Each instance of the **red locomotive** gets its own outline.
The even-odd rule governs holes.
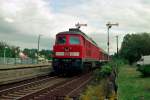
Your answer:
[[[71,28],[73,29],[69,29],[69,31],[63,32],[58,33],[56,36],[56,41],[54,46],[53,47],[53,53],[54,51],[53,59],[52,63],[53,69],[57,74],[64,73],[69,74],[67,73],[81,72],[86,70],[90,70],[93,67],[97,67],[101,61],[102,62],[107,61],[107,54],[100,48],[98,46],[93,40],[77,28]]]

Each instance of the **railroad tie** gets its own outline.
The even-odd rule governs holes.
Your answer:
[[[4,95],[1,97],[1,100],[3,99],[8,100],[15,100],[16,98],[17,97],[12,97],[11,95],[11,97],[7,95],[8,96]]]

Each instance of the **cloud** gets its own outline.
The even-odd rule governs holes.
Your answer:
[[[15,21],[13,19],[9,18],[6,17],[4,20],[9,23],[13,23]]]
[[[41,33],[46,40],[46,45],[42,44],[41,45],[42,48],[47,48],[47,44],[49,44],[52,40],[52,45],[48,45],[52,48],[53,42],[56,34],[61,31],[65,31],[74,26],[77,22],[89,24],[87,25],[89,26],[81,28],[85,33],[89,35],[103,48],[107,51],[107,44],[106,46],[107,36],[107,32],[106,23],[109,21],[113,23],[119,22],[119,27],[115,27],[115,26],[110,29],[111,45],[111,53],[115,52],[115,35],[119,35],[121,43],[123,37],[126,33],[143,32],[150,32],[150,27],[149,23],[150,19],[150,2],[147,0],[89,0],[91,1],[83,0],[63,0],[65,1],[59,0],[0,0],[0,39],[3,40],[12,41],[9,43],[14,43],[15,45],[19,45],[23,48],[28,47],[32,47],[30,48],[36,47],[36,42],[32,40],[32,39]],[[15,38],[11,37],[21,37],[22,40]],[[26,37],[27,39],[22,38],[22,37]]]
[[[25,48],[37,48],[38,42],[38,36],[34,35],[19,34],[17,33],[14,35],[7,35],[7,36],[4,34],[0,34],[0,37],[1,41],[6,42],[7,44],[21,47],[22,49]],[[40,49],[45,49],[52,50],[52,48],[54,44],[54,38],[41,36],[40,41]]]
[[[47,7],[45,2],[41,0],[32,1],[28,0],[24,1],[20,0],[3,0],[1,1],[0,2],[1,6],[0,9],[1,13],[0,14],[0,37],[1,41],[5,41],[10,44],[13,45],[17,45],[23,48],[37,48],[37,38],[39,34],[44,34],[44,35],[41,39],[41,48],[53,49],[52,48],[52,47],[54,43],[54,37],[51,37],[50,33],[50,29],[52,29],[50,23],[52,16],[52,15]]]

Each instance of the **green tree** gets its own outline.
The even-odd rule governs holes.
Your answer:
[[[124,58],[128,60],[130,64],[131,64],[137,61],[141,58],[142,55],[150,55],[150,34],[148,33],[141,33],[139,34],[127,34],[124,38],[122,43],[121,48],[119,52],[120,55]]]
[[[38,49],[31,49],[25,48],[23,51],[24,54],[31,58],[36,58],[37,50]]]
[[[18,56],[19,51],[20,51],[19,47],[13,46],[11,46],[4,42],[0,42],[0,57],[4,57],[4,53],[5,51],[5,56],[8,57],[13,57],[13,58]]]
[[[44,55],[46,59],[50,59],[49,60],[51,59],[52,51],[50,50],[46,50],[42,49],[40,52],[40,55]]]

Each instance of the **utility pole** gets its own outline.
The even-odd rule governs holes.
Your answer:
[[[42,35],[40,34],[39,33],[38,40],[38,46],[37,57],[37,61],[38,63],[39,55],[39,51],[40,39]]]
[[[110,42],[109,37],[109,31],[112,26],[118,26],[120,24],[117,23],[113,24],[109,22],[106,24],[107,28],[107,34],[108,32],[107,40],[108,52],[108,61],[109,59],[109,47],[110,43],[109,40]]]
[[[118,56],[118,34],[116,37],[117,49],[117,58]]]

